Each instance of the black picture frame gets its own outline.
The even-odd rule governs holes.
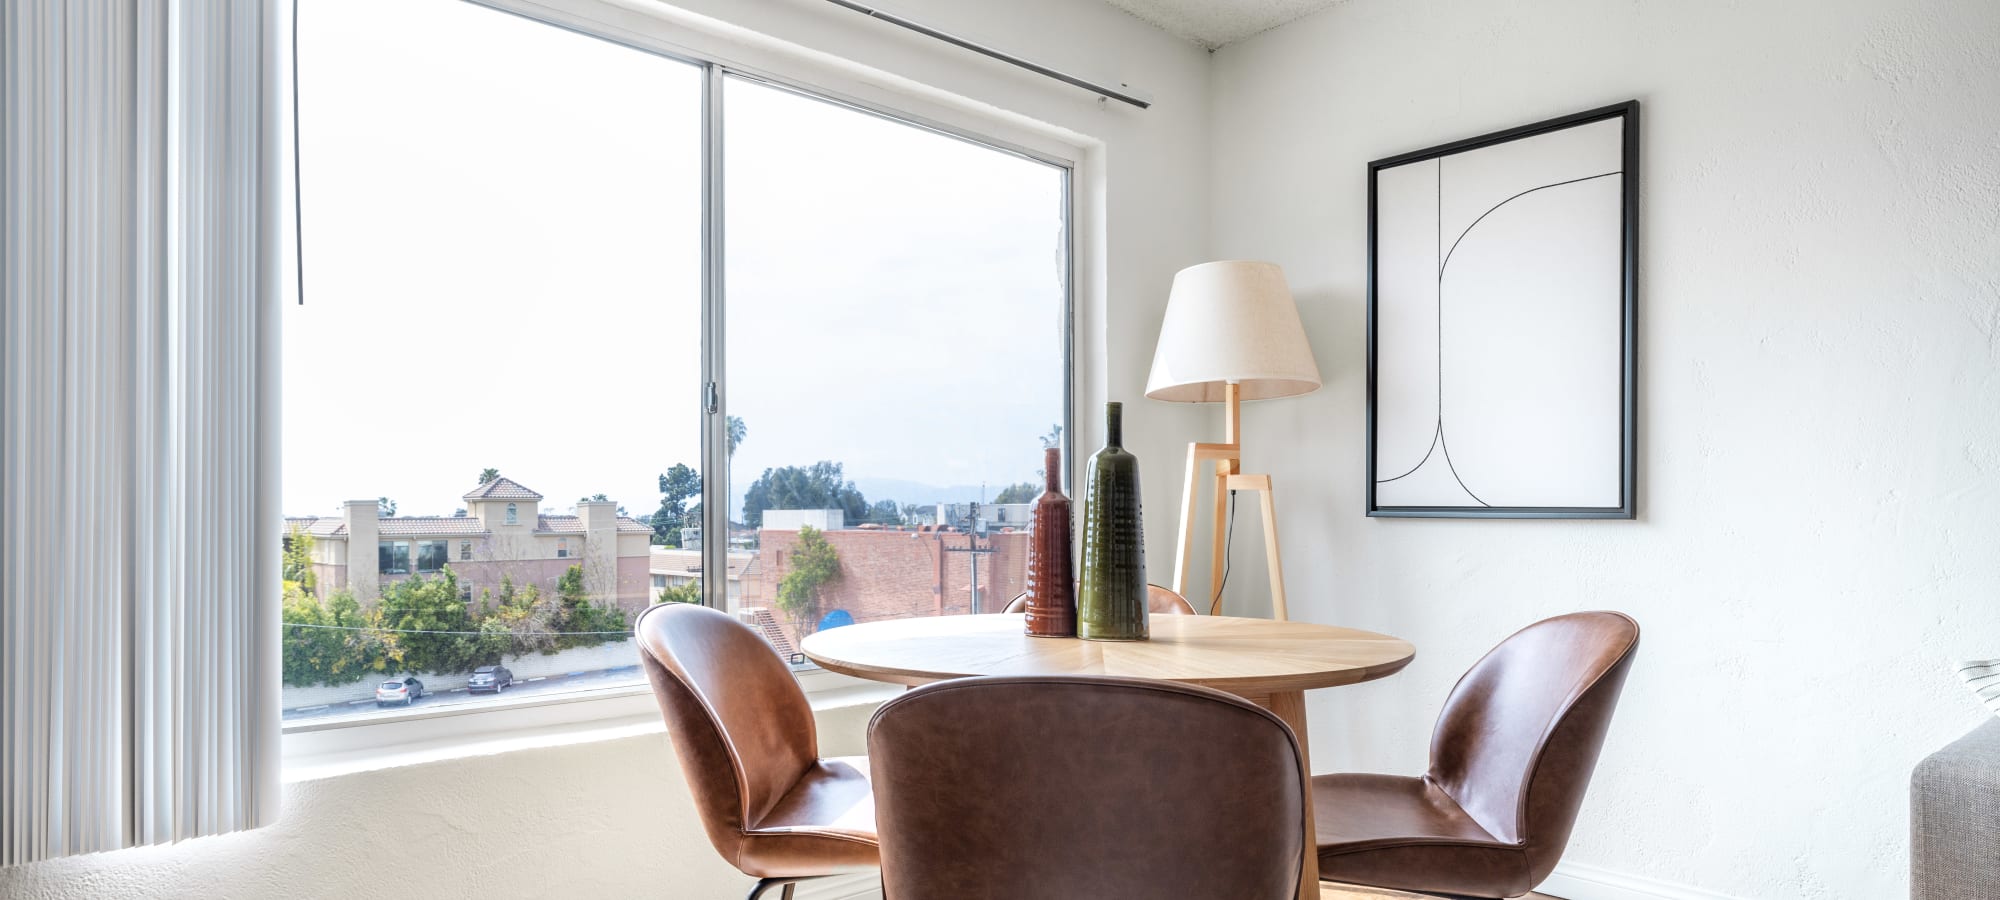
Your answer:
[[[1637,334],[1640,178],[1640,102],[1636,99],[1371,161],[1368,166],[1367,299],[1367,351],[1365,448],[1366,470],[1365,494],[1366,516],[1394,518],[1635,519],[1637,514]],[[1596,122],[1622,118],[1622,329],[1621,366],[1622,434],[1620,453],[1620,504],[1614,507],[1567,507],[1381,506],[1377,498],[1378,332],[1378,175],[1383,169],[1463,153]]]

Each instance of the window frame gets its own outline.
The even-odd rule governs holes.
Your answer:
[[[809,48],[761,46],[741,35],[692,31],[667,8],[641,14],[597,0],[468,0],[470,4],[694,66],[702,72],[700,360],[702,435],[699,461],[704,473],[726,469],[727,388],[725,359],[724,206],[722,151],[725,81],[734,77],[1053,167],[1061,178],[1062,227],[1060,337],[1063,371],[1061,412],[1064,489],[1072,493],[1080,463],[1073,443],[1077,422],[1080,242],[1088,241],[1091,275],[1101,278],[1103,242],[1097,230],[1101,215],[1079,200],[1078,181],[1102,187],[1105,170],[1095,143],[1078,141],[1073,130],[1024,120],[915,82],[888,86]],[[343,749],[404,747],[437,741],[410,736],[429,733],[433,722],[474,714],[481,721],[526,725],[549,717],[542,708],[567,707],[577,712],[557,715],[564,721],[605,722],[631,714],[633,698],[651,695],[651,687],[642,682],[565,694],[512,698],[478,705],[285,723],[287,765],[336,745]],[[849,695],[888,698],[891,688],[810,667],[794,672],[807,696],[833,698]],[[703,478],[701,533],[728,535],[728,478]],[[711,571],[728,571],[728,541],[702,541],[702,567]],[[728,611],[728,579],[701,579],[704,606]],[[517,504],[507,503],[505,524],[519,525]]]
[[[450,550],[451,541],[447,539],[428,539],[414,541],[412,551],[414,557],[413,572],[420,574],[434,574],[442,571],[451,563]],[[433,568],[424,568],[425,557],[424,550],[425,545],[434,545],[441,548],[437,566]]]
[[[378,539],[377,575],[404,575],[413,574],[414,564],[411,556],[412,542],[407,540]],[[395,548],[389,550],[390,558],[400,560],[398,567],[390,568],[382,565],[384,548]]]

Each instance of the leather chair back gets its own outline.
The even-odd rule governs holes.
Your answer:
[[[758,634],[725,613],[700,605],[671,603],[650,607],[634,625],[641,658],[712,845],[726,859],[736,861],[746,833],[818,762],[816,730],[811,710],[792,673]]]
[[[1148,609],[1150,614],[1187,615],[1194,615],[1195,611],[1191,603],[1180,594],[1164,586],[1148,584]],[[1012,600],[1003,611],[1007,613],[1023,613],[1026,609],[1027,593],[1022,593]]]
[[[1297,894],[1304,835],[1303,777],[1298,742],[1279,718],[1245,700],[1204,688],[1140,679],[1077,676],[965,678],[920,687],[882,705],[870,723],[869,736],[886,900],[1068,900],[1171,897],[1275,900]]]
[[[1524,843],[1535,884],[1549,875],[1564,850],[1639,641],[1639,625],[1629,617],[1615,612],[1588,612],[1561,616],[1535,623],[1510,637],[1480,660],[1459,682],[1446,701],[1431,743],[1430,778],[1496,839]]]

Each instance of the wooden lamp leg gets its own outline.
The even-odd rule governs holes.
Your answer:
[[[1288,621],[1287,601],[1282,570],[1277,521],[1275,511],[1275,492],[1269,476],[1264,476],[1264,485],[1261,492],[1263,525],[1274,620]]]
[[[1265,554],[1269,572],[1273,619],[1280,621],[1288,621],[1288,609],[1282,571],[1275,506],[1275,497],[1271,477],[1267,475],[1233,475],[1224,480],[1229,490],[1250,491],[1257,495],[1265,541]]]
[[[1201,443],[1189,443],[1188,450],[1176,558],[1171,586],[1175,592],[1185,597],[1187,593],[1187,574],[1193,546],[1196,511],[1195,502],[1202,457]]]

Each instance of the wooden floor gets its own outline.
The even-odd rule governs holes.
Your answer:
[[[1419,895],[1396,891],[1338,886],[1322,882],[1321,887],[1321,900],[1428,900]],[[1560,900],[1543,894],[1531,893],[1520,900]]]

